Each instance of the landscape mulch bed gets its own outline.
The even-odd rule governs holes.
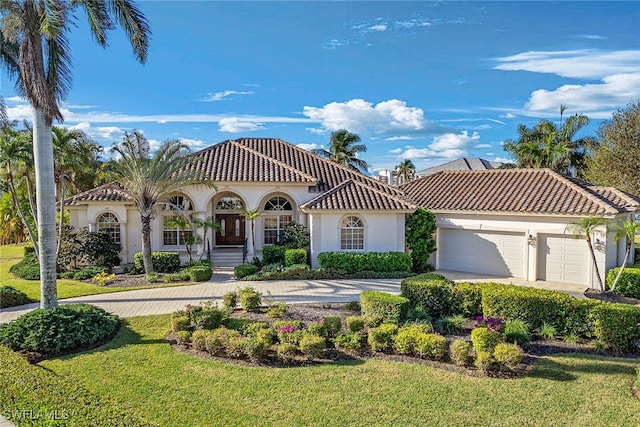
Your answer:
[[[257,362],[209,355],[211,354],[177,344],[174,333],[169,333],[167,339],[176,351],[207,359],[248,367],[261,367],[284,368],[319,365],[325,363],[351,360],[352,361],[375,359],[426,365],[453,372],[461,373],[472,376],[483,377],[488,375],[475,368],[458,366],[451,363],[439,362],[408,356],[384,353],[373,353],[365,351],[355,354],[347,354],[328,346],[323,359],[310,361],[298,356],[293,364],[286,365],[279,361],[272,352],[268,352],[266,356]],[[524,348],[524,360],[515,371],[490,372],[489,375],[494,377],[509,378],[516,377],[529,369],[529,365],[542,356],[564,353],[575,353],[592,354],[617,357],[638,357],[638,354],[623,354],[597,350],[589,345],[558,340],[536,340]],[[345,325],[347,317],[360,314],[347,308],[346,304],[302,304],[288,305],[286,314],[281,319],[300,320],[305,324],[321,320],[326,316],[339,316]],[[237,318],[246,318],[258,321],[270,321],[265,314],[266,309],[250,312],[235,310],[230,317]],[[449,341],[460,339],[470,341],[470,329],[469,334],[457,336],[450,335],[446,336]]]

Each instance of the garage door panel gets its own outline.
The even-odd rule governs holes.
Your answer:
[[[492,232],[452,229],[441,229],[439,242],[440,262],[440,268],[449,270],[471,272],[482,274],[519,277],[524,277],[524,234],[520,233],[500,232]]]
[[[587,245],[583,239],[578,239],[565,235],[542,234],[538,236],[538,271],[537,278],[541,280],[562,282],[569,283],[586,284],[588,280],[588,273],[587,266],[589,265],[588,258],[589,257]]]

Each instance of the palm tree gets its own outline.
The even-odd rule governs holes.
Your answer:
[[[409,182],[413,180],[415,176],[415,166],[411,160],[406,159],[402,162],[396,166],[396,171],[398,175],[399,185]]]
[[[585,160],[596,143],[594,137],[587,137],[574,140],[576,133],[581,129],[589,124],[589,118],[581,114],[577,114],[570,117],[563,122],[563,113],[567,107],[560,105],[560,126],[548,120],[542,120],[531,129],[522,124],[518,126],[519,137],[517,141],[509,140],[504,142],[504,151],[515,157],[518,167],[527,168],[549,168],[561,173],[581,177],[585,169]]]
[[[614,292],[617,285],[628,262],[631,251],[632,244],[636,234],[640,234],[640,222],[636,222],[633,218],[629,218],[621,224],[616,224],[611,227],[614,232],[614,241],[618,242],[623,236],[626,240],[625,251],[625,256],[623,261],[611,287],[611,291]]]
[[[250,209],[245,207],[241,215],[250,221],[251,226],[252,246],[252,260],[256,256],[255,247],[255,221],[261,214],[260,208],[258,207],[254,209]]]
[[[205,236],[207,245],[208,245],[208,241],[207,232],[210,230],[216,231],[220,230],[220,224],[211,216],[204,218],[193,218],[193,222],[197,227],[202,228],[203,236]],[[198,260],[201,261],[204,254],[204,247]]]
[[[33,132],[33,147],[36,181],[36,196],[41,288],[41,307],[45,309],[57,307],[56,271],[56,220],[52,129],[53,120],[63,121],[59,105],[69,92],[72,78],[68,31],[75,25],[79,9],[87,14],[93,39],[102,47],[107,47],[107,32],[115,28],[117,24],[122,27],[131,43],[135,55],[140,62],[146,61],[150,31],[147,21],[134,2],[130,0],[76,0],[71,2],[56,0],[3,0],[0,4],[0,12],[3,24],[0,28],[0,56],[11,77],[15,78],[18,91],[28,99],[34,109]]]
[[[142,244],[143,262],[146,274],[153,272],[151,242],[151,223],[157,214],[157,208],[159,204],[168,203],[171,196],[184,187],[195,184],[213,186],[213,182],[209,180],[197,179],[195,168],[187,168],[188,164],[197,161],[189,153],[188,146],[176,140],[165,141],[152,156],[148,141],[139,130],[132,133],[125,132],[122,142],[112,147],[111,151],[119,154],[120,158],[113,166],[119,183],[124,187],[127,194],[133,199],[141,216],[142,230]]]
[[[7,125],[2,128],[0,135],[0,166],[4,169],[8,188],[11,195],[14,207],[36,250],[36,254],[38,254],[38,242],[25,212],[22,206],[21,197],[19,197],[15,174],[22,168],[26,177],[28,174],[27,165],[32,164],[32,156],[27,132],[15,131],[12,125]]]
[[[182,212],[167,223],[171,228],[176,228],[179,230],[181,239],[180,240],[185,246],[190,261],[192,261],[192,248],[194,244],[198,242],[199,238],[195,233],[195,220]]]
[[[600,217],[594,217],[590,216],[582,219],[582,220],[568,224],[568,228],[576,237],[584,235],[590,252],[598,281],[601,291],[605,290],[603,282],[601,278],[597,261],[595,255],[591,234],[599,227],[605,224],[605,220]]]
[[[363,144],[356,144],[361,141],[360,136],[343,129],[331,133],[329,147],[329,151],[322,148],[312,150],[313,153],[334,162],[345,166],[357,172],[366,172],[369,166],[366,161],[358,158],[358,154],[367,151],[367,147]]]

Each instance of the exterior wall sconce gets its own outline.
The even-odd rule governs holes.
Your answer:
[[[534,246],[536,242],[536,239],[533,235],[529,234],[527,240],[528,244]]]
[[[594,248],[599,251],[604,251],[605,247],[605,243],[601,240],[598,238],[596,238],[593,244]]]

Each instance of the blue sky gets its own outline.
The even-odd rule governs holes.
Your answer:
[[[531,126],[544,117],[558,121],[560,103],[568,106],[565,114],[584,113],[593,119],[586,133],[595,135],[598,125],[614,111],[640,99],[640,2],[527,2],[430,2],[412,1],[294,2],[144,1],[139,4],[149,20],[153,33],[147,64],[137,64],[121,31],[111,32],[109,49],[103,50],[94,44],[82,19],[71,35],[75,82],[64,107],[65,125],[81,129],[106,147],[121,139],[123,130],[141,129],[153,143],[179,137],[195,151],[223,140],[244,137],[276,137],[306,148],[326,146],[331,131],[344,128],[359,134],[369,150],[362,157],[376,170],[391,168],[407,157],[420,169],[464,156],[504,160],[503,140],[516,137],[519,123]],[[18,98],[6,74],[0,74],[0,93],[4,96],[11,119],[31,118],[30,106]]]

